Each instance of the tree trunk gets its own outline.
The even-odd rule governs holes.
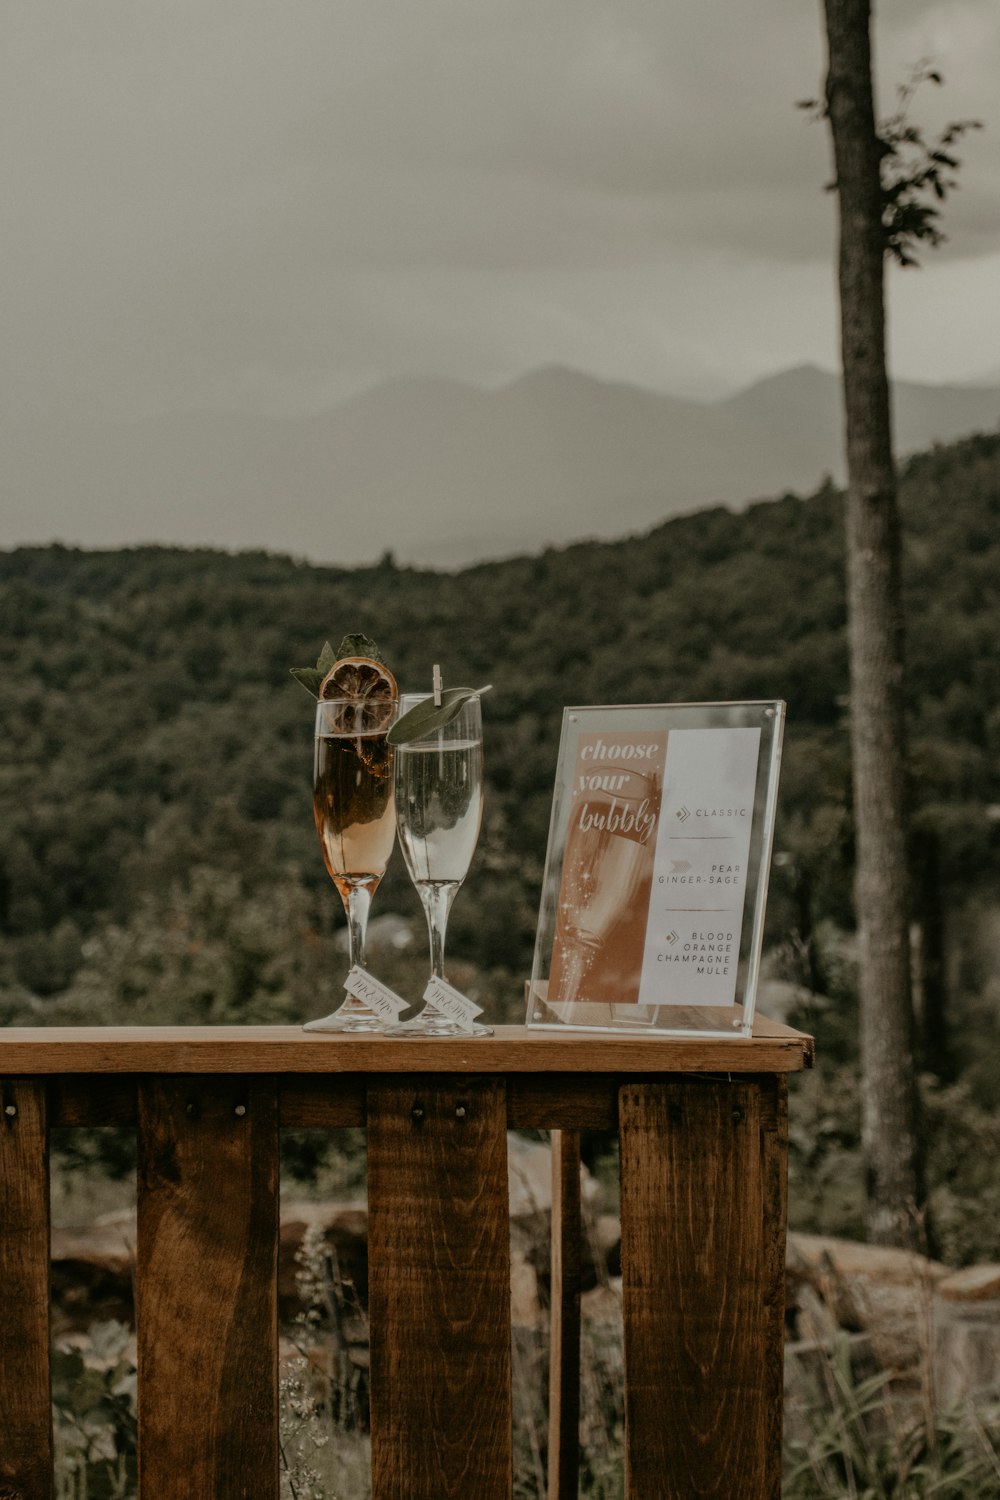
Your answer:
[[[940,868],[940,839],[934,828],[924,828],[912,841],[911,865],[913,870],[913,930],[916,940],[910,947],[916,949],[911,966],[914,985],[914,1007],[920,1043],[921,1067],[943,1081],[952,1081],[955,1076],[955,1061],[948,1022],[948,1008],[944,906]]]
[[[840,214],[839,275],[843,380],[847,444],[847,573],[856,854],[856,896],[859,930],[862,1090],[862,1139],[867,1179],[867,1232],[874,1243],[916,1245],[921,1239],[920,1213],[923,1201],[909,960],[900,544],[885,350],[884,247],[881,222],[880,147],[875,125],[871,70],[869,0],[824,0],[829,58],[826,103],[833,141]]]

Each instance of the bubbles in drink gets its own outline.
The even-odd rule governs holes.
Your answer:
[[[393,752],[383,733],[354,736],[325,735],[316,737],[314,775],[314,816],[328,872],[339,888],[340,877],[380,877],[385,871],[395,837],[393,782]]]
[[[418,742],[397,748],[397,817],[400,842],[411,878],[415,882],[461,882],[466,875],[478,838],[482,814],[482,740],[450,740]]]

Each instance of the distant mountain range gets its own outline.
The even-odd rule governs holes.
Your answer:
[[[671,515],[717,505],[733,508],[787,491],[810,492],[827,476],[843,477],[839,378],[806,365],[762,380],[730,398],[712,403],[674,398],[560,368],[544,368],[495,391],[447,380],[416,378],[391,381],[316,416],[299,420],[201,412],[99,426],[10,428],[3,435],[0,547],[56,540],[88,546],[120,546],[150,541],[235,548],[260,547],[337,565],[373,561],[390,550],[399,562],[450,566],[594,536],[607,538],[645,529]],[[999,425],[1000,386],[895,384],[896,447],[900,455]]]

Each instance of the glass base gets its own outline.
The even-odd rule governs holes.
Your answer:
[[[474,1022],[470,1027],[461,1027],[455,1022],[437,1012],[428,1014],[426,1009],[413,1019],[388,1028],[386,1034],[393,1036],[465,1037],[474,1036],[492,1036],[494,1028]]]
[[[369,1007],[349,996],[342,1006],[327,1016],[304,1023],[302,1029],[306,1031],[328,1033],[383,1033],[385,1028],[381,1020]]]

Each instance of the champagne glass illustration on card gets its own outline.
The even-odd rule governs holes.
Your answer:
[[[439,706],[423,695],[403,695],[400,700],[400,717],[389,739],[395,743],[395,797],[397,832],[407,868],[424,907],[429,933],[431,980],[446,984],[444,969],[445,940],[450,909],[467,873],[478,840],[483,808],[483,750],[480,696],[466,689],[451,689]],[[461,1022],[451,1018],[429,997],[419,1015],[395,1029],[410,1036],[491,1035],[491,1029],[468,1019]],[[428,727],[420,734],[421,712]]]
[[[609,765],[606,776],[614,783],[614,791],[588,792],[585,800],[574,807],[567,839],[560,886],[558,929],[550,977],[552,993],[564,1001],[610,1003],[623,996],[637,957],[629,944],[617,944],[614,936],[633,915],[642,886],[651,877],[650,808],[658,808],[660,793],[658,779],[624,765]]]

